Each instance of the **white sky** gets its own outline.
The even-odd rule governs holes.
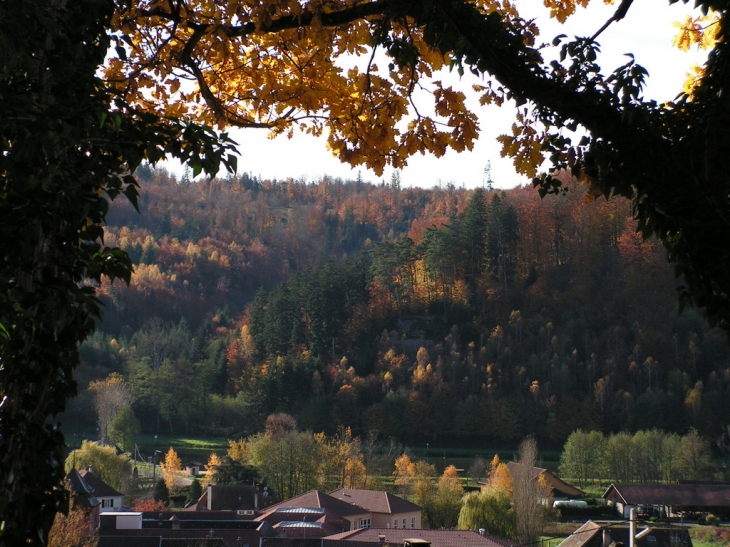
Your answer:
[[[684,19],[686,14],[698,12],[680,1],[670,6],[667,0],[635,0],[626,18],[609,26],[598,39],[603,49],[598,61],[605,75],[626,62],[625,53],[634,53],[637,62],[648,70],[649,74],[646,96],[660,101],[673,99],[680,91],[690,65],[702,63],[706,53],[696,51],[682,52],[670,45],[678,29],[672,23]],[[496,137],[510,131],[514,113],[510,107],[480,107],[470,86],[477,81],[472,75],[460,81],[455,73],[442,78],[474,98],[473,110],[479,116],[481,135],[472,152],[461,153],[449,152],[443,157],[416,155],[409,160],[409,165],[401,171],[401,185],[430,187],[447,183],[473,188],[482,185],[486,163],[490,161],[492,177],[496,188],[508,188],[528,183],[527,179],[515,173],[510,158],[501,158]],[[365,181],[374,182],[391,179],[392,169],[379,178],[371,171],[342,164],[327,150],[324,140],[297,133],[293,138],[280,137],[268,140],[266,130],[247,129],[231,131],[232,138],[240,144],[239,173],[246,172],[269,179],[303,178],[310,182],[318,180],[324,175],[346,179],[355,178],[359,169]],[[557,34],[591,36],[615,13],[616,6],[608,6],[597,0],[586,9],[582,9],[562,26],[550,19],[540,0],[519,0],[517,4],[523,17],[536,18],[542,40],[549,43]]]

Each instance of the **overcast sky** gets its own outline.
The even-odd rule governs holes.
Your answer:
[[[677,31],[673,23],[696,11],[681,2],[669,6],[667,0],[635,0],[626,18],[609,26],[598,39],[602,46],[602,54],[598,61],[606,74],[627,61],[625,53],[634,53],[637,61],[649,71],[647,96],[660,101],[674,98],[680,90],[690,65],[701,64],[705,54],[697,51],[682,52],[672,46],[672,40]],[[409,160],[409,166],[400,172],[403,186],[417,185],[427,187],[448,183],[473,188],[483,184],[485,166],[490,162],[492,177],[497,188],[508,188],[529,182],[515,173],[510,158],[500,158],[500,147],[495,139],[499,134],[509,133],[514,114],[511,108],[480,107],[474,99],[473,108],[480,120],[481,135],[473,151],[462,153],[449,152],[442,158],[418,155]],[[265,130],[246,129],[231,131],[232,136],[240,145],[239,171],[267,178],[285,179],[289,177],[317,181],[324,175],[346,179],[356,177],[358,169],[353,169],[334,158],[326,148],[324,140],[296,133],[292,140],[282,136],[270,141]],[[597,0],[586,9],[582,9],[562,26],[549,18],[541,0],[521,0],[517,2],[523,16],[537,19],[543,42],[549,42],[558,34],[589,36],[595,33],[615,11],[615,6],[608,6]],[[471,95],[471,84],[478,81],[472,75],[461,80],[454,74],[442,78]],[[373,182],[391,179],[392,169],[379,178],[371,171],[361,168],[363,179]]]

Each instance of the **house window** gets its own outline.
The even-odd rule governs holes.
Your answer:
[[[394,528],[398,529],[398,521],[399,523],[398,519],[394,519]]]
[[[102,508],[106,508],[113,507],[113,499],[102,499]]]
[[[371,520],[369,519],[360,519],[360,528],[370,528],[371,524]]]
[[[402,526],[405,530],[406,526],[406,520],[407,519],[403,518],[402,522]]]
[[[415,517],[411,517],[411,528],[415,528],[415,521],[416,521]]]

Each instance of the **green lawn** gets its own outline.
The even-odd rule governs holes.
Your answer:
[[[537,547],[555,547],[561,543],[565,538],[565,537],[544,536],[540,536],[540,542]]]

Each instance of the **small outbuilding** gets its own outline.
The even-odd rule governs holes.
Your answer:
[[[184,465],[185,470],[187,474],[195,476],[199,475],[203,465],[201,462],[196,461],[192,461]]]

